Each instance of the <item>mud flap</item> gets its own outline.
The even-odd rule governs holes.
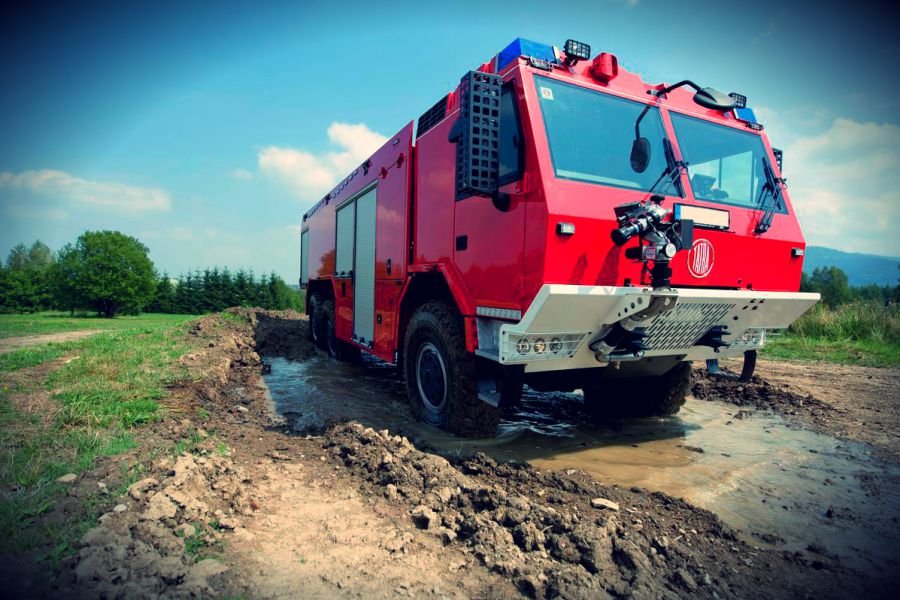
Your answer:
[[[499,408],[501,404],[501,393],[497,385],[496,379],[492,377],[480,377],[477,381],[477,391],[479,400],[483,401],[496,408]]]

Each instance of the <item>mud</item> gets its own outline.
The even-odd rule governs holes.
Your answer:
[[[518,459],[492,458],[478,448],[435,451],[441,445],[401,418],[394,427],[367,427],[380,412],[405,411],[401,395],[355,422],[336,424],[343,409],[357,407],[340,394],[366,387],[393,388],[398,379],[377,362],[356,367],[358,379],[303,387],[292,414],[276,414],[277,391],[268,392],[262,380],[263,365],[286,355],[295,361],[319,361],[322,356],[306,342],[306,323],[296,315],[237,309],[227,315],[200,319],[189,334],[202,338],[205,348],[182,358],[196,379],[173,390],[167,403],[174,420],[149,427],[144,434],[143,456],[155,456],[125,496],[103,501],[101,523],[84,536],[77,555],[63,562],[61,573],[49,584],[30,588],[48,597],[372,597],[420,596],[447,597],[749,597],[753,598],[887,596],[897,571],[858,570],[819,544],[797,551],[775,549],[724,523],[716,515],[665,493],[592,475],[583,469],[543,470]],[[577,397],[568,396],[555,414],[527,402],[524,410],[535,413],[524,433],[509,433],[516,416],[505,421],[506,436],[569,431],[579,411]],[[677,457],[710,457],[716,449],[670,432],[658,435]],[[171,442],[189,435],[194,441],[188,453],[171,454]],[[99,475],[91,471],[74,484],[73,491],[96,484]],[[876,478],[868,484],[873,495],[883,494],[883,483]],[[627,438],[628,424],[613,425]],[[778,543],[778,532],[769,532],[771,542]],[[843,517],[838,506],[829,518]],[[344,369],[332,362],[323,368]]]
[[[753,376],[750,381],[744,382],[712,376],[703,369],[696,369],[691,393],[694,398],[702,400],[712,400],[755,409],[774,411],[784,415],[801,416],[812,421],[826,419],[836,410],[832,406],[815,398],[812,394],[798,394],[782,386],[776,386],[757,375]]]
[[[804,551],[811,545],[839,558],[846,567],[877,572],[897,568],[894,549],[900,541],[895,525],[900,516],[900,468],[873,455],[871,447],[845,442],[790,422],[762,402],[760,393],[754,395],[758,404],[734,404],[690,398],[677,417],[591,424],[579,394],[547,394],[526,390],[520,407],[505,414],[497,438],[464,440],[418,424],[406,407],[402,383],[394,370],[368,359],[359,365],[339,365],[317,356],[298,363],[273,356],[271,373],[264,376],[274,407],[297,432],[320,431],[328,424],[348,418],[378,430],[384,429],[410,437],[416,447],[459,458],[481,451],[500,462],[527,462],[539,468],[568,472],[581,471],[602,482],[661,491],[715,513],[750,543],[782,550]],[[836,516],[825,517],[830,509]]]

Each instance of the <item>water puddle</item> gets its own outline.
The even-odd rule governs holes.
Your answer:
[[[897,548],[900,541],[900,467],[874,458],[868,447],[791,426],[775,414],[743,411],[729,404],[690,400],[675,418],[630,420],[609,427],[587,423],[578,394],[524,392],[522,407],[505,416],[496,439],[465,440],[417,423],[406,406],[405,387],[395,368],[367,358],[362,365],[342,365],[320,355],[302,363],[272,358],[272,373],[264,377],[276,413],[298,432],[349,419],[411,438],[421,448],[431,448],[445,454],[483,452],[499,460],[527,460],[539,468],[585,470],[601,482],[663,491],[718,514],[729,525],[757,536],[747,540],[763,546],[762,538],[781,549],[802,550],[812,546],[840,557],[845,565],[862,570],[897,568]]]

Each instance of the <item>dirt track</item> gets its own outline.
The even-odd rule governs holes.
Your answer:
[[[194,453],[156,458],[124,499],[111,499],[100,525],[86,534],[79,555],[65,562],[61,575],[47,589],[36,574],[18,584],[27,592],[52,596],[153,597],[243,596],[248,597],[566,597],[682,597],[821,598],[886,595],[896,575],[855,573],[815,548],[794,554],[755,547],[708,512],[661,493],[600,484],[582,472],[539,471],[524,463],[498,463],[483,455],[449,459],[420,451],[408,439],[349,422],[313,436],[291,435],[273,415],[260,381],[261,357],[283,355],[299,360],[316,352],[305,340],[305,322],[295,315],[240,311],[243,322],[211,316],[198,322],[191,333],[207,341],[208,348],[182,358],[198,376],[196,383],[173,391],[169,409],[180,416],[147,432],[141,453],[145,456],[193,432],[198,441]],[[72,498],[105,482],[115,482],[122,458],[106,460],[72,485]],[[185,555],[186,538],[203,540],[205,561]],[[736,390],[701,382],[700,393],[738,398]],[[767,396],[787,399],[769,405],[808,416],[781,392]],[[741,402],[762,402],[759,381]],[[604,508],[596,498],[615,502],[619,509]]]
[[[0,339],[0,354],[20,349],[26,347],[56,342],[62,342],[74,340],[97,334],[104,330],[96,329],[90,330],[85,330],[47,334],[15,337]]]

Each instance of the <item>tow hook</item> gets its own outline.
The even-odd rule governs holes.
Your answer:
[[[589,344],[589,348],[593,351],[598,362],[605,363],[616,361],[634,361],[642,358],[647,348],[645,343],[647,326],[657,317],[674,309],[677,303],[677,296],[670,294],[654,295],[646,308],[614,323],[602,334]]]

